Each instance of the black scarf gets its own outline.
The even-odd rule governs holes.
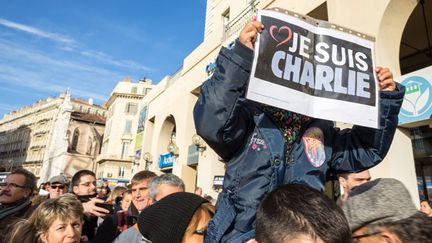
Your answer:
[[[0,209],[0,220],[2,220],[7,217],[16,213],[25,208],[31,204],[31,201],[27,198],[23,198],[13,205],[8,207],[3,207],[3,205]]]

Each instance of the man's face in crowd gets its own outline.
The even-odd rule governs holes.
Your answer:
[[[353,232],[352,239],[353,237],[353,243],[403,243],[399,238],[398,236],[388,230],[384,227],[380,227],[376,226],[378,227],[363,227]]]
[[[13,203],[17,202],[23,198],[25,197],[29,197],[32,193],[32,189],[24,187],[26,180],[25,176],[21,174],[11,174],[6,178],[5,182],[1,184],[0,189],[0,203],[4,205],[12,204]]]
[[[150,179],[146,179],[139,181],[133,185],[132,186],[132,201],[136,208],[140,212],[148,206],[150,205],[151,199],[149,198],[148,191],[148,186]]]
[[[53,199],[58,197],[66,193],[68,189],[69,188],[65,185],[61,183],[53,183],[48,189],[50,199]]]
[[[180,188],[179,187],[166,184],[160,184],[157,188],[157,193],[155,197],[155,200],[158,201],[163,198],[171,194],[178,192],[182,192],[184,191]]]
[[[352,173],[348,174],[347,178],[340,177],[340,183],[341,185],[344,189],[344,193],[349,193],[352,189],[353,187],[358,186],[371,180],[371,176],[370,175],[369,170],[367,170],[357,173]]]
[[[80,181],[78,185],[73,187],[73,192],[77,195],[84,196],[88,195],[92,195],[96,193],[96,179],[94,176],[90,175],[85,175],[80,178]]]

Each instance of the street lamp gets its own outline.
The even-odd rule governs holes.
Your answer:
[[[139,167],[139,160],[137,163],[137,159],[135,155],[130,155],[132,156],[129,156],[131,160],[132,164],[131,173],[133,174],[135,173],[135,169],[136,171]]]
[[[179,149],[175,142],[171,139],[170,142],[167,147],[167,151],[176,157],[179,155]]]
[[[144,153],[143,158],[145,162],[145,170],[149,170],[150,165],[152,164],[152,160],[153,160],[152,156],[149,152],[145,152],[147,153]]]
[[[197,147],[201,154],[206,150],[206,146],[204,141],[203,140],[199,135],[195,134],[192,137],[192,143]]]

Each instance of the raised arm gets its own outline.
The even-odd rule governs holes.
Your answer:
[[[398,124],[398,116],[405,92],[405,87],[397,83],[393,80],[393,76],[391,72],[388,68],[376,67],[376,71],[379,82],[380,90],[380,127],[376,129],[358,126],[355,126],[351,129],[346,129],[341,131],[337,131],[334,136],[332,164],[332,168],[338,171],[343,171],[354,172],[369,168],[374,166],[383,160],[389,149],[393,139],[394,134]]]
[[[216,70],[212,77],[202,85],[200,96],[194,108],[194,115],[195,127],[198,133],[214,151],[226,161],[231,157],[243,142],[248,130],[253,122],[253,118],[244,97],[247,84],[249,79],[253,56],[253,47],[257,34],[262,31],[262,23],[255,21],[250,21],[241,32],[240,36],[232,50],[222,48],[216,61]]]

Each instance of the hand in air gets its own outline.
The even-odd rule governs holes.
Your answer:
[[[255,20],[255,17],[252,21],[248,22],[240,33],[239,39],[242,44],[253,50],[254,49],[254,45],[257,38],[258,33],[261,33],[264,27],[264,25],[260,22]]]

